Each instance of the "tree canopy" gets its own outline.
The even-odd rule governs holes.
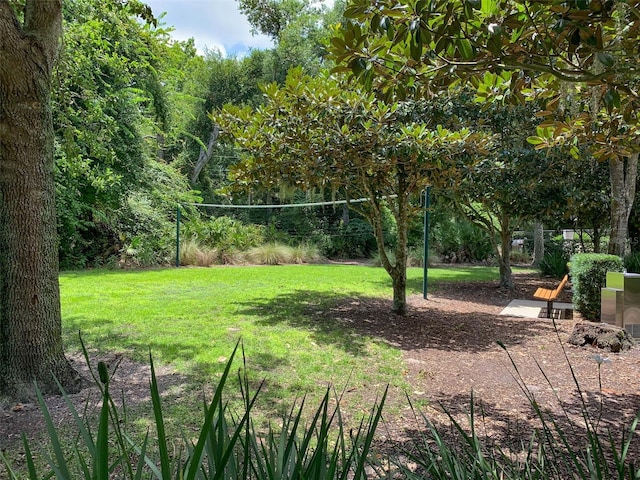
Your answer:
[[[596,159],[610,162],[612,187],[611,220],[612,232],[609,252],[624,254],[628,220],[635,194],[640,132],[638,113],[638,68],[640,56],[640,3],[636,1],[526,1],[463,0],[375,1],[354,0],[345,12],[346,21],[336,31],[331,50],[341,70],[349,70],[366,85],[384,97],[429,96],[462,82],[469,82],[477,87],[480,98],[493,100],[539,98],[547,99],[543,121],[531,141],[540,148],[564,146],[573,154],[586,147]]]

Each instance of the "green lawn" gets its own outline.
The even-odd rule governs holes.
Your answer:
[[[367,297],[391,298],[391,283],[383,269],[363,266],[339,265],[314,265],[306,266],[188,268],[129,271],[88,271],[63,273],[60,278],[64,335],[67,351],[79,350],[78,331],[88,348],[100,351],[120,351],[137,360],[147,361],[149,348],[157,363],[171,364],[179,372],[191,375],[196,381],[205,382],[222,372],[225,360],[240,337],[243,342],[249,369],[256,380],[266,378],[266,398],[275,404],[290,406],[295,398],[314,392],[322,393],[330,382],[340,391],[346,386],[360,388],[382,388],[387,383],[403,389],[401,354],[399,350],[376,338],[365,338],[342,325],[329,312],[331,306],[347,299]],[[430,289],[437,288],[437,281],[496,279],[496,268],[473,268],[429,269]],[[422,269],[414,268],[408,271],[409,293],[422,293]]]

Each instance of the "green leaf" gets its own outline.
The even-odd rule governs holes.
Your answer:
[[[604,66],[608,68],[612,67],[613,66],[615,62],[615,58],[610,54],[606,52],[598,52],[597,55],[598,61]]]
[[[610,111],[616,108],[620,108],[621,102],[620,96],[616,89],[610,87],[603,96],[603,101],[608,111]]]
[[[156,426],[158,438],[158,447],[160,458],[160,464],[162,472],[162,478],[170,478],[170,469],[171,463],[169,455],[168,446],[165,429],[160,396],[155,369],[152,356],[150,351],[149,356],[151,371],[151,392],[152,402]]]
[[[67,461],[63,452],[62,445],[59,438],[51,416],[41,391],[36,385],[35,387],[37,400],[40,406],[45,422],[49,439],[55,455],[57,465],[52,464],[50,458],[51,467],[55,471],[58,478],[72,478],[72,477],[68,468]]]
[[[464,60],[470,60],[474,58],[474,52],[471,43],[468,39],[460,39],[458,42],[458,49],[461,55]]]
[[[495,0],[482,0],[481,3],[481,10],[482,14],[486,17],[490,17],[498,13],[498,2]]]
[[[421,44],[413,41],[411,41],[410,46],[410,50],[411,58],[416,61],[420,61],[422,51]]]
[[[346,44],[343,39],[336,36],[331,37],[331,43],[334,47],[339,49],[342,50],[346,50]]]
[[[109,470],[108,466],[109,456],[109,440],[108,436],[109,428],[109,406],[110,396],[108,388],[108,373],[107,376],[107,381],[103,381],[103,369],[106,373],[106,366],[103,362],[99,362],[98,367],[101,379],[105,385],[101,409],[98,426],[98,430],[96,442],[96,453],[94,469],[94,477],[98,480],[109,480]],[[104,368],[101,370],[101,364]]]

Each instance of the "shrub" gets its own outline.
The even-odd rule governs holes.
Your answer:
[[[266,229],[262,226],[250,224],[244,224],[240,221],[229,217],[224,216],[206,219],[202,219],[196,216],[192,216],[189,220],[183,223],[183,238],[196,240],[200,245],[217,248],[221,252],[244,250],[249,248],[258,246],[265,242],[266,234]]]
[[[306,263],[320,263],[324,261],[324,257],[322,256],[318,247],[314,245],[306,244],[301,244],[294,247],[277,243],[268,243],[257,247],[255,247],[244,253],[243,257],[246,262],[254,264],[263,265],[299,264]]]
[[[625,269],[629,272],[636,273],[640,273],[640,252],[635,252],[628,255],[624,258],[624,265]]]
[[[616,255],[585,253],[572,256],[570,260],[571,266],[571,274],[573,289],[573,301],[577,310],[585,319],[593,321],[599,321],[600,317],[601,297],[601,288],[606,285],[606,271],[623,271],[623,266],[622,259]]]
[[[511,263],[526,264],[530,264],[532,260],[531,255],[525,250],[512,250],[509,255]]]
[[[424,255],[424,245],[413,247],[409,247],[407,257],[407,267],[423,267]],[[427,255],[428,255],[428,265],[431,265],[434,260],[431,255],[432,253],[430,250]]]
[[[369,257],[377,248],[376,240],[374,234],[373,229],[368,222],[359,218],[352,218],[347,225],[340,225],[335,236],[330,237],[329,241],[325,248],[325,253],[331,257],[350,258],[362,258]]]
[[[297,246],[292,248],[293,262],[298,264],[307,263],[321,263],[325,260],[321,253],[319,248],[315,245],[311,244],[301,244]]]
[[[549,276],[559,279],[563,278],[569,272],[568,263],[571,256],[570,251],[565,245],[565,242],[561,239],[557,240],[552,240],[545,243],[545,249],[543,258],[540,263],[539,268],[542,275]]]
[[[464,219],[455,218],[435,221],[430,233],[433,247],[436,251],[443,259],[443,261],[456,262],[476,262],[485,261],[491,258],[494,254],[494,249],[491,240],[486,232],[475,225]]]
[[[277,243],[267,243],[267,244],[252,248],[245,253],[245,258],[249,263],[263,265],[277,265],[294,263],[294,251],[292,247]]]

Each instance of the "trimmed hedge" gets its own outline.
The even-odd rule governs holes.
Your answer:
[[[571,256],[570,267],[573,290],[573,302],[577,311],[587,320],[594,321],[600,321],[601,297],[601,289],[606,284],[606,271],[623,271],[623,262],[621,258],[615,255],[588,253],[582,253]]]

